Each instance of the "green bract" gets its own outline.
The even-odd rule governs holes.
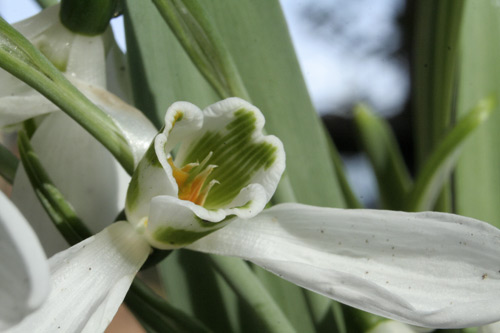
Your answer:
[[[281,141],[273,136],[264,136],[262,132],[265,120],[261,112],[254,106],[239,98],[230,98],[211,105],[202,111],[194,105],[186,102],[176,102],[167,110],[164,129],[158,134],[134,173],[127,193],[126,210],[127,218],[133,225],[144,226],[145,236],[153,247],[167,249],[185,246],[227,224],[233,217],[250,218],[261,212],[274,193],[285,167],[285,155]],[[177,152],[173,158],[172,154],[174,148]]]

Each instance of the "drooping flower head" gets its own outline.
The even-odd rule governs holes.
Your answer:
[[[127,219],[134,224],[144,224],[145,234],[152,246],[165,249],[185,246],[227,224],[233,217],[250,218],[262,211],[274,193],[285,167],[285,155],[281,140],[271,135],[263,136],[264,117],[256,107],[239,98],[229,98],[208,107],[202,111],[194,105],[186,102],[176,102],[167,110],[164,128],[157,136],[135,171],[127,194],[126,209]]]

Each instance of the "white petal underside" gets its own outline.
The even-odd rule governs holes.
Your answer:
[[[237,220],[226,227],[192,244],[189,248],[206,252],[240,257],[251,261],[292,282],[350,305],[384,316],[419,326],[448,328],[474,326],[500,320],[500,231],[485,223],[472,219],[455,215],[435,213],[422,213],[414,214],[399,212],[364,210],[344,210],[314,207],[295,204],[283,204],[270,209],[250,220]]]
[[[135,275],[149,254],[150,248],[142,237],[138,235],[128,222],[117,222],[96,235],[50,258],[52,289],[48,299],[41,308],[26,318],[18,325],[12,328],[8,333],[43,332],[103,332],[117,311],[125,296]]]
[[[36,309],[47,297],[49,290],[49,271],[46,257],[36,236],[25,219],[10,200],[0,190],[0,310],[0,332],[17,323],[28,314]]]
[[[114,221],[119,212],[123,209],[127,187],[130,178],[109,152],[89,134],[62,112],[58,112],[51,115],[44,120],[32,138],[32,144],[42,163],[55,185],[73,206],[79,216],[93,232],[98,232]],[[40,204],[33,191],[23,168],[19,167],[15,177],[12,198],[37,233],[47,254],[51,255],[68,247],[66,242],[55,228]]]

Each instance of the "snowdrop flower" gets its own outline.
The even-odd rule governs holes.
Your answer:
[[[37,117],[39,125],[32,139],[32,145],[40,157],[42,163],[54,182],[69,201],[72,202],[77,213],[93,232],[98,232],[110,223],[123,208],[127,186],[130,178],[109,152],[96,140],[46,98],[30,87],[0,68],[0,127],[10,126],[30,118]],[[134,149],[133,153],[138,162],[156,133],[154,126],[136,109],[124,103],[104,90],[107,83],[106,71],[111,67],[106,65],[106,56],[109,48],[113,49],[113,38],[110,30],[101,35],[89,37],[71,32],[59,22],[59,5],[55,5],[13,26],[27,38],[90,99],[117,121],[126,138]],[[67,244],[57,231],[36,198],[23,168],[21,166],[16,174],[12,198],[37,233],[47,254],[51,255],[67,248]],[[47,115],[40,123],[40,115]],[[83,151],[86,158],[81,158]]]
[[[52,292],[42,307],[14,328],[13,332],[29,331],[34,327],[43,327],[47,332],[60,328],[66,331],[102,331],[110,321],[129,286],[132,277],[153,247],[168,248],[184,246],[192,250],[239,257],[253,262],[287,280],[352,306],[407,323],[421,326],[447,328],[473,326],[489,323],[500,319],[497,309],[500,304],[500,230],[480,221],[452,214],[333,209],[294,204],[283,204],[262,210],[274,191],[283,169],[284,159],[281,143],[275,138],[262,135],[263,118],[257,108],[239,99],[230,99],[215,104],[201,111],[189,103],[176,103],[167,111],[165,125],[139,164],[130,184],[126,204],[127,216],[131,223],[115,223],[95,236],[51,258]],[[170,154],[175,147],[177,151],[174,157]]]
[[[256,107],[239,98],[230,98],[208,107],[202,111],[192,104],[185,102],[176,102],[167,110],[164,129],[155,137],[154,141],[135,171],[127,195],[126,208],[127,218],[132,224],[144,226],[146,239],[155,247],[165,249],[182,247],[228,224],[235,218],[247,219],[253,217],[262,211],[274,192],[285,168],[285,155],[281,141],[275,137],[263,135],[264,117]],[[175,159],[169,154],[177,147]]]

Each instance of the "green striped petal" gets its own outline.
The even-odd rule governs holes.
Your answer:
[[[133,175],[127,196],[126,210],[129,221],[135,224],[144,224],[146,236],[152,245],[159,248],[174,248],[184,246],[226,225],[233,217],[250,218],[262,211],[274,192],[285,168],[285,156],[283,146],[280,140],[273,136],[265,136],[262,132],[265,121],[261,112],[254,106],[240,98],[230,98],[211,105],[202,111],[194,105],[186,102],[176,102],[167,110],[164,129],[158,134]],[[177,152],[174,159],[171,153],[174,148]]]

